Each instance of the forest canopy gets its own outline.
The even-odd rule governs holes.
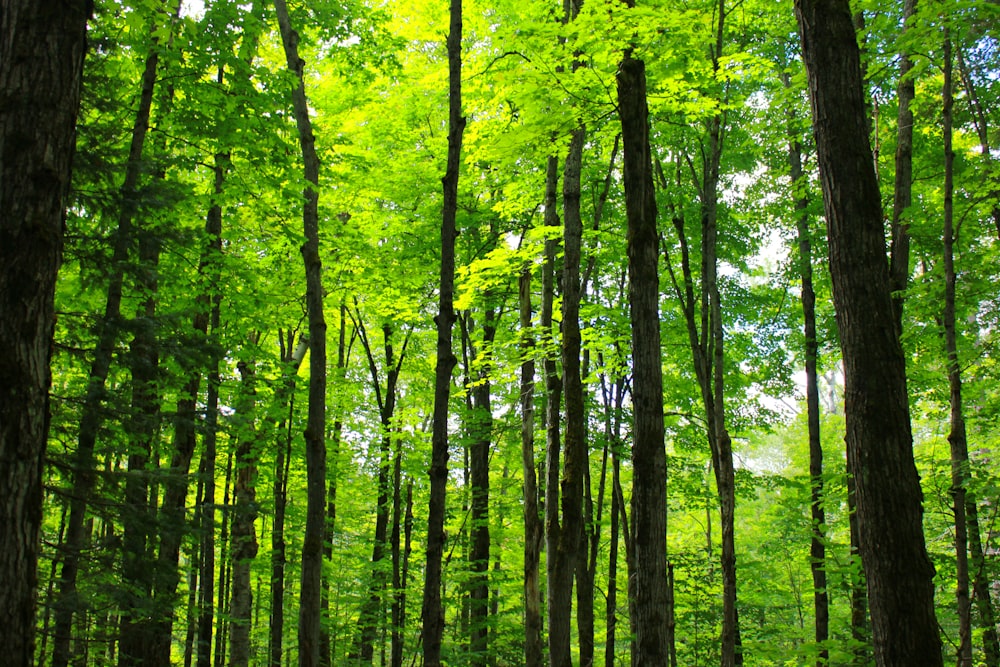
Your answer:
[[[32,387],[3,367],[2,493],[33,475],[41,480],[36,546],[26,570],[5,569],[0,582],[23,580],[34,592],[17,664],[46,666],[623,665],[984,665],[998,667],[1000,374],[995,358],[1000,311],[1000,3],[989,0],[590,0],[419,0],[96,0],[69,64],[82,60],[82,76],[40,84],[65,96],[16,97],[15,42],[19,0],[5,0],[0,65],[2,97],[64,111],[59,118],[25,107],[18,123],[64,129],[66,183],[37,192],[12,176],[14,105],[1,104],[3,266],[37,262],[27,238],[50,236],[51,280],[27,291],[17,276],[0,280],[0,319],[22,311],[28,297],[54,295],[37,330],[0,327],[4,347],[24,334],[50,362]],[[42,407],[35,452],[11,444],[15,394]],[[50,198],[60,190],[48,232],[14,230],[15,202]]]

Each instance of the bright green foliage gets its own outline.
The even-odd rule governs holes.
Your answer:
[[[541,331],[538,314],[545,239],[562,237],[560,228],[543,228],[546,159],[565,155],[571,130],[586,126],[582,173],[584,302],[581,306],[593,529],[597,533],[595,660],[604,661],[612,491],[609,447],[620,459],[625,508],[630,494],[630,396],[618,415],[602,396],[600,384],[631,376],[625,228],[614,75],[626,44],[648,64],[651,135],[661,238],[661,312],[669,504],[667,554],[674,571],[678,665],[717,665],[722,608],[717,495],[680,293],[691,287],[697,312],[703,277],[699,199],[711,120],[724,117],[718,208],[718,256],[725,348],[726,415],[736,457],[738,601],[746,666],[814,664],[807,437],[799,387],[803,348],[794,200],[807,197],[817,291],[823,403],[831,664],[845,664],[852,649],[849,602],[852,580],[835,321],[826,272],[821,201],[791,2],[727,2],[721,54],[715,52],[718,2],[586,0],[576,20],[565,23],[561,5],[537,0],[479,0],[466,3],[463,52],[465,133],[459,195],[456,304],[476,353],[466,372],[456,327],[457,387],[452,393],[452,442],[444,566],[445,662],[467,663],[470,506],[468,462],[470,382],[491,385],[489,660],[497,666],[523,662],[521,456],[518,371],[523,360],[517,310],[518,276],[527,269],[532,277],[534,360],[558,355],[558,289],[554,332]],[[42,664],[51,658],[50,619],[43,606],[54,599],[82,399],[110,275],[125,270],[124,298],[95,461],[97,480],[89,506],[89,540],[79,577],[74,652],[87,665],[113,664],[122,602],[121,546],[127,458],[134,450],[130,342],[137,327],[152,326],[159,344],[156,433],[142,474],[148,482],[149,531],[182,530],[181,576],[172,631],[174,662],[193,656],[202,531],[216,531],[214,637],[227,655],[225,572],[231,550],[233,455],[241,437],[254,439],[258,550],[252,564],[251,664],[267,665],[271,608],[284,608],[284,664],[294,664],[299,552],[305,517],[305,363],[288,392],[279,341],[305,330],[305,282],[299,257],[302,180],[284,56],[271,8],[262,2],[207,1],[202,11],[165,23],[160,2],[99,0],[90,29],[72,199],[58,291],[38,645]],[[292,2],[321,165],[321,244],[329,328],[328,471],[334,515],[326,571],[330,665],[355,665],[361,609],[379,579],[375,659],[390,652],[393,596],[406,596],[401,631],[405,665],[418,658],[429,464],[441,197],[447,138],[447,2]],[[955,107],[958,316],[974,494],[980,501],[984,548],[996,551],[992,527],[999,486],[997,420],[998,232],[994,218],[1000,187],[996,4],[927,0],[906,45],[897,40],[898,6],[861,1],[875,145],[886,210],[891,212],[895,126],[896,53],[905,46],[915,54],[914,203],[907,215],[914,247],[903,325],[918,458],[925,494],[925,533],[938,570],[938,616],[946,635],[955,629],[945,364],[941,334],[941,25],[948,21],[967,69]],[[140,232],[161,245],[157,267],[139,266],[134,246],[124,267],[111,266],[121,184],[144,60],[151,47],[161,50],[160,75],[139,191]],[[364,326],[383,391],[388,372],[381,328],[389,326],[399,369],[396,406],[390,426],[390,523],[399,523],[399,559],[394,569],[390,536],[385,558],[372,565],[383,430],[371,368],[358,337]],[[160,526],[156,517],[169,472],[177,405],[191,373],[201,376],[184,526]],[[288,443],[285,597],[270,599],[276,458]],[[220,359],[218,453],[214,469],[201,472],[210,369]],[[630,663],[625,542],[617,554],[616,664]],[[255,364],[257,411],[240,414],[239,363]],[[153,269],[159,277],[154,321],[141,317],[140,272]],[[197,525],[194,511],[208,475],[216,481],[214,525]],[[791,187],[786,159],[791,131],[801,143],[807,183]],[[206,254],[205,218],[212,206],[222,207],[222,252]],[[535,459],[544,465],[544,377],[536,377]],[[209,316],[214,297],[221,317],[204,335],[192,325],[195,315]],[[496,340],[483,345],[485,311],[496,313]],[[346,307],[342,369],[337,364],[340,304]],[[621,424],[619,439],[606,439],[605,416]],[[998,566],[991,555],[984,566],[993,580]],[[691,269],[688,286],[681,268],[685,251]]]

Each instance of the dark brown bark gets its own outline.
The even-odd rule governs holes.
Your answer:
[[[257,553],[258,547],[254,525],[257,516],[256,503],[256,452],[257,446],[255,370],[251,361],[242,360],[238,365],[241,381],[240,393],[234,416],[237,444],[235,455],[235,479],[234,492],[235,500],[231,537],[232,583],[229,615],[230,619],[230,667],[247,667],[250,659],[250,642],[252,595],[250,576],[251,564]],[[255,335],[251,345],[256,345],[257,341]]]
[[[650,153],[645,64],[627,50],[618,68],[617,80],[623,144],[623,178],[628,228],[629,297],[631,318],[633,369],[632,395],[634,408],[632,459],[633,463],[632,528],[634,539],[634,567],[628,575],[634,580],[634,602],[636,649],[632,657],[632,665],[667,665],[669,658],[667,623],[666,502],[666,459],[664,441],[662,367],[660,342],[657,214]]]
[[[206,407],[202,454],[199,472],[204,485],[199,516],[200,526],[202,533],[198,601],[197,667],[210,667],[214,612],[215,578],[215,501],[218,419],[219,412],[220,358],[214,351],[208,365]],[[213,332],[219,329],[221,314],[221,300],[220,283],[216,269],[222,248],[222,205],[216,202],[210,208],[206,217],[207,248],[202,257],[198,272],[209,275],[203,294],[199,298],[201,307],[205,307],[205,301],[210,301],[211,305],[208,324]],[[214,195],[222,196],[227,156],[216,153],[214,166]],[[196,317],[195,326],[197,330],[201,323]]]
[[[457,361],[452,349],[452,327],[455,319],[454,302],[455,246],[459,175],[462,137],[466,121],[462,114],[461,87],[462,0],[450,0],[450,21],[447,43],[449,70],[449,100],[448,149],[445,175],[442,180],[443,194],[438,313],[436,317],[437,337],[430,477],[430,490],[424,592],[422,610],[422,642],[425,667],[439,667],[441,663],[441,648],[444,620],[444,612],[441,598],[442,578],[442,557],[445,538],[444,529],[448,452],[448,406],[452,371]]]
[[[326,522],[326,531],[324,541],[324,558],[329,561],[333,555],[333,544],[336,528],[337,510],[338,470],[343,429],[343,417],[345,410],[342,400],[336,400],[334,406],[334,422],[330,436],[332,464],[328,476]],[[336,376],[338,382],[344,382],[348,357],[358,331],[354,329],[348,343],[347,330],[348,312],[346,302],[342,301],[339,307],[339,334],[338,338]],[[324,625],[321,640],[321,662],[324,667],[335,664],[330,629]],[[271,660],[273,667],[280,667],[280,654],[281,636],[277,635],[272,626],[271,646],[279,648],[276,652],[272,647],[272,656]],[[329,617],[330,592],[331,582],[324,579],[322,594],[322,612],[325,618]],[[274,577],[276,573],[272,577],[272,590]],[[284,547],[282,539],[282,551]]]
[[[802,148],[796,128],[797,122],[794,111],[790,113],[788,158],[795,213],[803,322],[807,425],[809,445],[810,503],[811,532],[810,547],[810,564],[813,582],[814,614],[814,637],[819,649],[817,653],[817,667],[824,667],[829,659],[829,650],[824,644],[829,638],[829,606],[826,571],[823,454],[820,432],[820,411],[817,363],[818,357],[818,344],[816,320],[816,297],[813,285],[812,246],[808,206],[807,183],[802,166]],[[790,88],[790,78],[783,74],[783,82],[786,90]]]
[[[893,211],[891,225],[890,276],[896,326],[902,331],[903,292],[907,287],[909,280],[910,246],[909,226],[906,218],[912,199],[913,114],[910,106],[915,97],[915,83],[911,72],[913,65],[908,51],[904,48],[900,53],[899,61],[897,139],[895,158],[895,178]],[[901,39],[911,30],[916,10],[916,0],[903,0],[903,25]]]
[[[943,261],[945,284],[945,298],[942,319],[947,359],[947,373],[949,386],[950,430],[948,437],[950,445],[953,510],[955,526],[956,576],[956,600],[959,625],[957,656],[957,667],[972,667],[971,607],[968,547],[968,530],[966,516],[967,496],[968,446],[963,408],[961,368],[958,355],[958,336],[956,328],[956,275],[954,251],[955,234],[953,198],[954,194],[953,109],[953,67],[950,28],[944,27],[943,102],[942,122],[944,159],[943,244]]]
[[[292,99],[303,162],[303,175],[306,182],[302,214],[304,242],[300,249],[305,269],[310,363],[307,420],[305,435],[307,482],[307,514],[302,553],[298,638],[300,667],[318,667],[320,663],[323,539],[325,531],[326,485],[326,325],[323,309],[322,264],[320,255],[318,201],[319,197],[319,163],[304,85],[303,73],[305,64],[298,54],[299,35],[291,26],[285,0],[275,0],[274,4],[278,21],[288,69],[295,77]]]
[[[562,384],[556,359],[550,351],[543,358],[543,374],[545,382],[545,466],[543,495],[544,505],[544,533],[546,557],[546,610],[549,629],[548,647],[551,654],[552,638],[552,613],[559,607],[552,601],[555,591],[554,580],[555,555],[557,551],[559,526],[559,491],[561,442],[560,411],[562,396]],[[547,238],[545,244],[545,258],[542,270],[542,293],[539,323],[549,351],[553,340],[553,314],[556,290],[557,251],[558,241],[554,238]],[[553,227],[559,224],[557,205],[558,169],[558,157],[549,156],[547,163],[544,203],[544,224]]]
[[[579,323],[582,222],[580,211],[580,174],[584,136],[582,128],[573,132],[564,168],[563,189],[564,219],[562,285],[563,290],[561,331],[562,391],[565,402],[565,427],[562,451],[562,471],[559,481],[560,514],[554,517],[558,523],[549,527],[556,539],[549,542],[549,660],[554,667],[571,665],[571,631],[573,582],[583,525],[582,507],[584,468],[587,464],[582,383],[580,368],[581,337]],[[555,481],[551,469],[548,480]]]
[[[0,367],[0,524],[6,527],[0,531],[0,643],[4,648],[4,660],[14,667],[26,667],[34,662],[37,564],[42,513],[42,466],[49,425],[50,354],[54,325],[54,286],[62,254],[63,216],[70,179],[86,31],[92,4],[86,0],[1,0],[0,5],[0,313],[0,346],[5,351]]]
[[[224,508],[219,538],[220,550],[220,562],[217,603],[218,609],[218,620],[215,635],[215,643],[214,661],[215,665],[223,665],[225,658],[225,649],[228,643],[229,626],[228,624],[230,580],[230,560],[228,555],[230,546],[229,536],[230,528],[230,501],[232,485],[233,459],[233,453],[231,449],[227,456],[226,470],[224,480],[222,508]]]
[[[524,655],[526,667],[542,667],[543,661],[541,594],[539,570],[543,525],[538,505],[539,499],[535,463],[535,420],[534,416],[535,382],[534,340],[531,331],[532,308],[531,303],[531,271],[527,267],[522,270],[519,280],[519,322],[521,334],[521,351],[522,357],[520,381],[521,441],[523,485],[523,511],[525,534],[523,579],[525,638]]]
[[[495,306],[487,306],[483,315],[481,344],[478,351],[470,337],[471,315],[463,318],[466,324],[463,328],[469,352],[468,360],[472,367],[466,373],[473,381],[469,391],[471,402],[471,413],[468,417],[467,431],[470,443],[469,449],[471,501],[470,514],[471,549],[469,554],[471,577],[469,585],[470,617],[469,665],[484,666],[488,664],[489,634],[489,569],[490,547],[489,512],[489,462],[493,428],[490,376],[492,346],[495,338],[497,313]]]
[[[942,666],[941,644],[933,604],[933,569],[924,544],[920,485],[912,453],[904,358],[893,314],[879,191],[866,129],[859,53],[847,0],[795,0],[809,84],[829,240],[830,268],[845,371],[845,403],[848,461],[855,479],[861,553],[867,578],[876,664],[880,667]]]

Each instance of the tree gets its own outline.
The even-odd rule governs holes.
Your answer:
[[[55,281],[61,258],[64,205],[69,186],[85,46],[86,25],[92,6],[87,0],[66,1],[4,0],[0,5],[0,153],[0,312],[0,343],[9,355],[0,370],[3,391],[0,433],[0,523],[7,527],[0,537],[0,614],[5,660],[18,667],[34,663],[37,562],[42,511],[42,465],[49,429],[50,360],[53,330]]]
[[[662,366],[660,346],[657,212],[650,155],[645,63],[626,50],[617,74],[619,109],[622,126],[623,156],[623,176],[628,223],[629,291],[632,334],[634,423],[632,457],[634,468],[632,496],[632,526],[634,546],[634,568],[630,568],[630,579],[634,579],[633,623],[636,630],[636,649],[632,656],[632,665],[668,664],[669,656],[667,559],[666,554],[666,455],[664,445]]]
[[[451,0],[449,29],[447,38],[449,95],[448,146],[446,169],[442,182],[443,191],[438,312],[436,318],[437,337],[433,411],[431,464],[429,472],[431,486],[428,513],[428,529],[422,619],[422,634],[424,662],[427,667],[438,667],[441,663],[441,646],[444,622],[444,615],[441,600],[441,564],[445,539],[444,528],[448,451],[448,422],[451,375],[457,360],[452,349],[452,328],[455,318],[454,303],[455,247],[459,175],[462,137],[466,122],[462,112],[461,82],[462,62],[462,0]]]
[[[933,569],[926,552],[921,522],[922,513],[920,484],[913,458],[904,360],[893,313],[879,194],[866,127],[859,54],[847,1],[841,0],[797,0],[795,6],[807,71],[828,230],[830,267],[844,362],[848,460],[856,484],[862,558],[868,582],[876,662],[880,667],[942,664],[940,639],[933,604]]]
[[[296,78],[292,99],[303,162],[303,172],[306,183],[303,193],[303,232],[305,240],[300,249],[305,267],[309,346],[309,383],[308,416],[305,433],[308,483],[306,529],[302,553],[299,623],[299,663],[301,667],[319,667],[321,636],[320,628],[323,540],[325,533],[326,486],[326,325],[323,309],[322,265],[319,240],[319,162],[304,84],[304,62],[298,54],[299,34],[292,29],[285,0],[275,0],[275,7],[288,69]]]

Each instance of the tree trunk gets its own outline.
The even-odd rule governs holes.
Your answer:
[[[869,143],[865,139],[865,118],[859,54],[847,0],[796,0],[795,7],[802,37],[803,55],[807,68],[828,231],[831,275],[845,371],[846,440],[856,487],[861,553],[867,579],[876,663],[880,667],[942,666],[941,644],[933,604],[933,568],[926,551],[922,529],[921,490],[912,452],[904,358],[894,320],[878,186]]]
[[[668,665],[666,529],[666,459],[664,441],[662,367],[660,343],[657,213],[650,155],[645,63],[633,57],[629,49],[620,63],[617,76],[623,145],[623,177],[628,228],[629,295],[632,335],[634,424],[633,429],[633,464],[632,519],[634,539],[634,568],[629,575],[635,581],[634,598],[636,650],[632,657],[632,665]]]
[[[66,550],[60,577],[59,594],[55,607],[53,658],[52,667],[66,667],[69,660],[73,615],[78,606],[76,583],[83,540],[86,510],[94,479],[94,449],[103,418],[103,406],[106,382],[120,325],[120,314],[125,268],[134,235],[133,222],[138,206],[138,187],[143,165],[143,149],[149,125],[159,51],[153,47],[146,58],[138,109],[132,131],[130,148],[122,185],[117,234],[111,260],[112,269],[103,316],[91,366],[78,435],[77,449],[74,456],[73,488],[66,542]],[[127,664],[131,653],[125,645],[125,655],[118,658]]]
[[[525,530],[523,580],[525,636],[524,654],[526,667],[543,667],[543,656],[541,596],[539,569],[543,526],[538,505],[539,500],[535,467],[534,438],[535,422],[534,416],[535,384],[534,342],[531,332],[531,268],[525,267],[521,272],[519,280],[519,319],[522,357],[520,385],[522,474],[523,472],[523,513]]]
[[[92,3],[85,0],[1,0],[0,7],[0,119],[0,313],[0,347],[5,353],[0,369],[0,526],[0,640],[7,665],[25,667],[34,663],[37,566],[43,495],[42,468],[49,426],[50,357],[54,325],[54,290],[62,253],[63,216],[70,179],[86,31]]]
[[[894,200],[891,227],[890,276],[896,326],[902,331],[903,292],[909,283],[910,241],[906,210],[911,206],[912,195],[913,113],[910,106],[915,97],[915,84],[911,71],[913,66],[908,49],[904,47],[899,55],[897,142],[895,157],[895,177]],[[916,0],[903,0],[903,25],[899,40],[904,40],[911,30],[916,10]]]
[[[490,378],[492,347],[496,332],[496,309],[488,305],[483,315],[481,348],[477,353],[471,339],[467,340],[473,367],[467,374],[475,379],[471,388],[472,412],[468,425],[471,481],[470,622],[470,665],[483,667],[487,665],[489,642],[489,569],[490,547],[489,512],[489,461],[493,427]]]
[[[957,654],[957,667],[972,667],[971,609],[968,549],[968,530],[966,517],[968,468],[969,462],[965,421],[963,412],[961,367],[958,355],[958,335],[956,329],[956,271],[954,261],[955,231],[953,217],[954,173],[954,152],[952,146],[953,122],[953,79],[952,46],[949,27],[944,28],[943,100],[944,198],[943,260],[945,283],[945,300],[942,320],[947,358],[947,372],[950,394],[950,432],[948,438],[950,444],[953,509],[955,524],[956,574],[956,598],[959,627]]]
[[[452,371],[457,361],[452,349],[452,326],[455,320],[454,305],[455,244],[461,145],[466,119],[462,116],[461,85],[462,0],[450,0],[450,22],[447,44],[449,71],[449,99],[448,148],[446,172],[442,180],[443,194],[438,313],[436,317],[437,337],[430,477],[430,490],[424,592],[422,610],[422,642],[425,667],[440,667],[444,614],[441,596],[448,452],[448,406]]]
[[[381,617],[382,596],[387,584],[387,574],[382,564],[386,554],[391,506],[390,478],[393,468],[392,424],[397,400],[397,382],[405,354],[408,336],[404,340],[399,360],[395,358],[392,342],[392,327],[385,323],[382,328],[384,352],[384,370],[386,377],[384,393],[382,387],[377,364],[361,318],[361,312],[357,311],[355,326],[367,357],[374,392],[379,409],[381,429],[376,508],[376,522],[372,553],[368,596],[363,605],[359,615],[359,630],[357,658],[366,663],[371,663],[374,656],[374,644]]]
[[[256,504],[256,462],[255,446],[258,435],[256,425],[255,370],[252,362],[241,360],[238,364],[241,381],[238,402],[234,416],[237,445],[235,457],[236,476],[234,490],[235,502],[231,535],[232,593],[229,613],[230,619],[230,667],[248,667],[250,656],[250,641],[252,598],[250,575],[251,564],[259,549],[254,526],[257,515]],[[254,334],[251,345],[256,346],[258,335]]]
[[[281,34],[288,70],[296,76],[292,99],[302,154],[305,181],[303,214],[303,231],[305,239],[301,251],[305,268],[310,362],[307,423],[305,431],[307,479],[307,513],[302,558],[298,638],[300,667],[320,667],[322,565],[326,499],[326,423],[326,324],[323,311],[322,262],[320,257],[318,201],[319,195],[319,163],[304,85],[304,62],[298,55],[299,34],[292,29],[285,0],[275,0],[274,4]]]
[[[795,211],[801,285],[806,383],[806,398],[811,498],[810,503],[811,517],[810,564],[813,581],[814,611],[814,635],[818,648],[816,667],[826,667],[829,659],[829,650],[825,644],[829,638],[829,605],[826,573],[823,453],[820,432],[820,415],[817,361],[818,357],[818,344],[815,306],[816,298],[813,286],[812,247],[808,211],[807,183],[802,167],[802,153],[795,114],[791,111],[789,121],[789,139],[788,157]],[[791,87],[789,76],[783,74],[783,81],[786,91]]]
[[[223,516],[219,539],[220,549],[220,567],[218,589],[218,623],[215,634],[216,643],[214,664],[219,667],[225,663],[225,650],[228,643],[228,631],[230,576],[229,542],[230,510],[230,495],[232,486],[233,454],[230,449],[227,459],[223,491]]]
[[[199,515],[202,534],[199,585],[197,656],[197,667],[211,667],[211,647],[214,619],[215,572],[215,498],[220,374],[220,356],[213,351],[208,370],[203,449],[200,470],[204,486],[201,506]],[[216,202],[210,208],[206,218],[206,233],[208,237],[208,246],[203,254],[199,270],[210,274],[201,298],[202,307],[206,307],[205,301],[211,302],[209,324],[212,332],[218,331],[221,317],[221,283],[215,270],[222,250],[222,205]],[[216,197],[222,196],[225,173],[224,164],[228,163],[228,156],[216,153],[214,167],[214,193]]]

